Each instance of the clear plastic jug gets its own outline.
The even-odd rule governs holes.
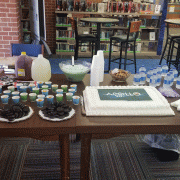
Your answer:
[[[38,57],[39,58],[37,58],[33,61],[31,69],[32,79],[35,81],[41,81],[46,82],[50,80],[51,76],[51,67],[49,61],[50,60],[46,60],[48,59],[44,58],[42,54],[39,54]]]
[[[31,80],[31,68],[33,59],[25,54],[27,53],[25,52],[21,52],[21,54],[17,59],[15,63],[15,74],[17,79],[22,80]]]

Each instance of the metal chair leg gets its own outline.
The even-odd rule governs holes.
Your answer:
[[[168,41],[169,38],[167,37],[164,49],[162,54],[161,57],[159,64],[160,66],[162,63],[162,61],[164,57],[165,52],[167,47]]]
[[[127,54],[128,42],[126,42],[125,48],[125,52],[124,65],[124,70],[126,70],[126,66],[127,58]]]
[[[172,59],[174,48],[174,43],[176,42],[172,41],[172,48],[170,52],[170,58],[168,66],[169,71],[170,70],[171,62],[172,64]]]
[[[134,51],[134,59],[135,71],[135,75],[137,70],[136,63],[136,55],[135,46],[136,42],[134,40],[134,49],[133,47]]]
[[[112,43],[112,39],[110,37],[110,42],[109,55],[109,67],[108,71],[110,71],[111,59],[111,55]]]
[[[76,41],[75,53],[74,58],[76,61],[78,59],[78,55],[79,45],[79,41]]]
[[[120,46],[120,54],[119,65],[119,69],[121,69],[122,57],[122,49],[123,43],[121,41]]]

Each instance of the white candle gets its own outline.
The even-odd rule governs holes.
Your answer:
[[[72,66],[74,66],[74,56],[72,56]]]

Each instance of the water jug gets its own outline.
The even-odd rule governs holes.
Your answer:
[[[51,76],[51,67],[49,61],[50,60],[45,59],[42,54],[39,54],[38,57],[39,58],[37,58],[33,61],[31,69],[32,79],[35,81],[41,81],[46,82],[50,80]]]
[[[25,54],[27,53],[25,52],[21,52],[21,54],[17,59],[15,63],[15,74],[17,79],[22,80],[31,80],[31,68],[33,59]]]

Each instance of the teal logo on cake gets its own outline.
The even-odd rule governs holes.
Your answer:
[[[98,89],[98,93],[99,93],[100,100],[118,100],[135,101],[143,101],[152,100],[148,94],[144,89]]]

